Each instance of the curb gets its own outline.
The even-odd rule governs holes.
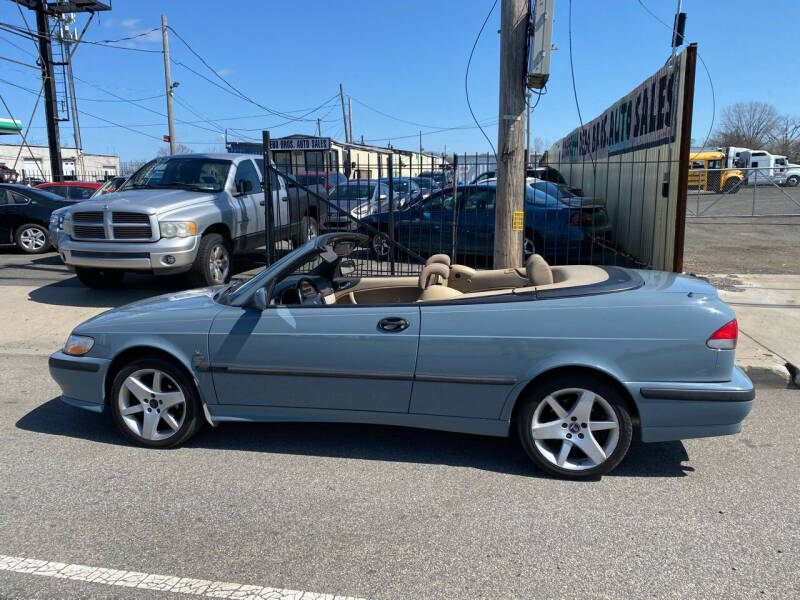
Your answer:
[[[755,385],[763,387],[774,387],[785,388],[790,386],[792,382],[792,378],[788,369],[784,366],[776,364],[768,365],[738,364]]]

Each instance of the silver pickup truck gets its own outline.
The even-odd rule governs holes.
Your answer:
[[[159,275],[188,272],[193,285],[202,286],[220,284],[229,281],[233,254],[265,245],[265,195],[263,189],[263,157],[239,154],[191,154],[167,156],[153,160],[135,172],[117,192],[79,203],[58,215],[62,231],[57,244],[62,259],[85,285],[92,287],[111,287],[119,284],[126,272],[144,272]],[[327,211],[323,201],[273,172],[271,177],[276,240],[289,240],[296,245],[316,236]],[[323,189],[313,190],[325,197]]]

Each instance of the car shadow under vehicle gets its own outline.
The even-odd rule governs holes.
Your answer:
[[[94,289],[86,287],[74,276],[46,284],[30,291],[29,296],[31,301],[43,304],[79,307],[114,307],[150,297],[188,289],[192,287],[186,274],[159,276],[127,273],[120,287],[105,289]],[[232,268],[233,278],[248,278],[261,270],[266,263],[262,253],[249,253],[235,258]],[[14,265],[14,269],[25,268],[41,271],[43,267],[37,266]],[[56,256],[53,262],[41,263],[47,265],[62,264]]]
[[[387,426],[333,423],[225,423],[216,428],[206,427],[182,447],[235,451],[278,453],[293,455],[344,458],[375,461],[449,465],[457,467],[468,467],[505,474],[531,477],[550,478],[532,465],[519,444],[513,439]],[[99,415],[68,406],[57,397],[34,409],[17,421],[16,426],[23,430],[52,435],[84,439],[91,442],[115,445],[131,445],[118,430],[107,413]],[[682,477],[695,470],[684,463],[690,459],[681,441],[647,444],[634,441],[626,458],[609,476],[653,477]]]

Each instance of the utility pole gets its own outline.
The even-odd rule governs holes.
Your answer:
[[[522,258],[523,226],[522,221],[525,189],[524,140],[526,56],[529,0],[501,0],[501,15],[500,66],[497,183],[494,247],[494,269],[518,266]]]
[[[176,148],[173,114],[173,86],[171,80],[171,73],[169,53],[167,16],[162,14],[161,18],[162,38],[164,61],[165,83],[168,124],[170,150],[170,154],[175,154]]]
[[[528,166],[531,165],[531,149],[530,138],[531,116],[531,93],[529,90],[526,95],[526,154],[525,161],[526,175]]]
[[[321,137],[321,119],[319,118],[317,118],[317,136],[320,137]]]
[[[52,45],[45,0],[39,0],[35,8],[40,59],[45,99],[45,109],[51,171],[51,179],[55,182],[63,181],[63,168],[61,159],[60,136],[58,121],[58,113],[53,65]]]
[[[342,84],[339,84],[340,97],[342,112],[343,123],[345,140],[347,142],[353,142],[350,138],[348,133],[348,129],[347,118],[345,110],[344,98]]]
[[[353,140],[352,115],[352,100],[348,95],[348,115],[349,137],[351,144]]]

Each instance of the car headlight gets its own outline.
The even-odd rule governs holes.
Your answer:
[[[68,212],[61,220],[61,226],[64,232],[69,235],[72,236],[74,232],[73,227],[73,222],[72,215]]]
[[[94,339],[90,337],[72,334],[68,338],[64,346],[63,351],[66,354],[74,356],[79,356],[84,355],[90,351],[94,344]]]
[[[357,218],[362,218],[369,215],[376,213],[376,206],[370,203],[366,203],[360,206],[359,206],[352,210],[352,215]]]
[[[190,221],[186,221],[184,222],[160,222],[160,232],[161,236],[166,238],[179,237],[188,237],[197,234],[197,228],[195,223]]]

